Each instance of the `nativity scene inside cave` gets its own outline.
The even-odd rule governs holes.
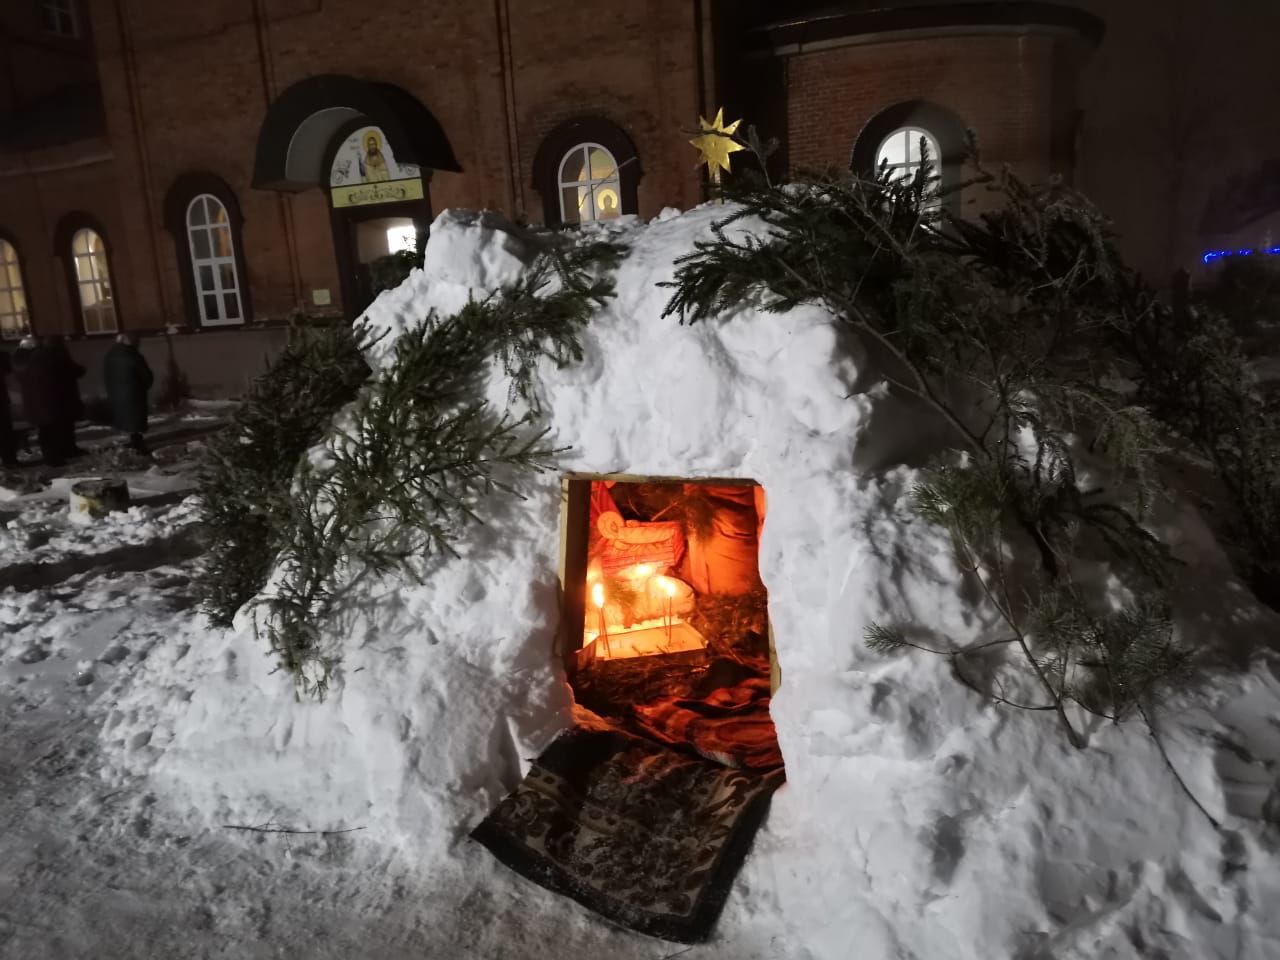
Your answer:
[[[771,652],[766,592],[758,568],[759,541],[765,517],[764,488],[750,481],[690,481],[599,477],[567,480],[564,504],[564,566],[566,666],[577,704],[630,732],[737,767],[760,769],[780,768],[782,760],[767,706],[778,676]]]

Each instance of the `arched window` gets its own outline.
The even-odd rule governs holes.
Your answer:
[[[917,175],[923,164],[922,144],[927,151],[933,174],[937,176],[940,166],[940,153],[937,139],[924,128],[907,126],[895,130],[882,140],[877,152],[876,169],[886,168],[893,179],[911,179]]]
[[[639,156],[631,139],[619,126],[600,116],[584,116],[567,121],[554,128],[539,145],[533,164],[534,186],[541,196],[544,221],[551,226],[578,224],[611,219],[638,212],[638,185],[641,175]]]
[[[859,176],[873,176],[883,163],[888,163],[892,175],[904,177],[913,176],[921,167],[921,139],[926,143],[937,182],[936,189],[943,194],[943,202],[958,212],[959,196],[955,188],[961,183],[961,170],[965,159],[966,131],[964,123],[952,111],[933,103],[917,100],[896,104],[873,116],[861,130],[852,150],[851,167]]]
[[[71,244],[73,269],[84,328],[87,334],[115,333],[117,329],[116,312],[112,289],[106,245],[101,234],[97,230],[83,226],[73,234]]]
[[[565,155],[560,163],[559,176],[561,223],[570,224],[617,218],[620,213],[620,181],[617,163],[611,152],[600,144],[584,143],[573,146]]]
[[[7,240],[0,238],[0,336],[4,339],[18,339],[29,331],[29,322],[21,269],[16,247]]]
[[[206,325],[239,324],[243,317],[232,227],[226,208],[220,200],[211,194],[201,193],[188,203],[185,220],[190,252],[195,296],[201,322]]]
[[[186,317],[191,324],[204,326],[222,326],[244,324],[253,314],[243,247],[242,216],[236,195],[227,183],[215,175],[203,172],[191,172],[177,177],[169,187],[164,200],[164,224],[172,237],[182,285]]]

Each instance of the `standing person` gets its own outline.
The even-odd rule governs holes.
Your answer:
[[[75,436],[76,423],[83,417],[84,409],[78,380],[85,375],[85,368],[73,360],[62,337],[57,335],[46,337],[46,343],[51,352],[55,392],[55,429],[64,460],[84,455],[85,451],[76,445]]]
[[[59,467],[65,462],[67,450],[57,427],[60,402],[59,385],[56,370],[57,358],[46,342],[38,342],[33,336],[22,339],[11,361],[19,384],[25,418],[36,430],[45,465]]]
[[[142,455],[149,455],[143,436],[147,429],[148,392],[155,380],[148,363],[137,346],[137,338],[134,334],[122,333],[104,358],[104,379],[111,408],[113,425],[116,430],[129,435],[129,447]]]
[[[10,357],[7,351],[0,351],[0,462],[6,467],[18,467],[16,437],[13,429],[12,416],[7,377],[11,369]]]

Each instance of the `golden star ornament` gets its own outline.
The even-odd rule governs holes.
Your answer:
[[[720,169],[730,172],[730,155],[745,148],[731,138],[742,120],[737,120],[726,126],[724,123],[723,108],[719,108],[713,122],[709,122],[703,117],[699,118],[702,134],[689,141],[701,154],[701,162],[706,164],[713,177],[717,176]]]

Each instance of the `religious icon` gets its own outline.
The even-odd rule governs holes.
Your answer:
[[[390,173],[386,158],[381,149],[381,139],[379,133],[374,130],[369,130],[363,137],[364,150],[363,155],[358,157],[359,166],[362,182],[382,182],[390,179]]]
[[[597,219],[613,219],[618,217],[619,213],[617,206],[617,194],[612,190],[606,189],[602,191],[598,189],[596,195],[598,208]]]

